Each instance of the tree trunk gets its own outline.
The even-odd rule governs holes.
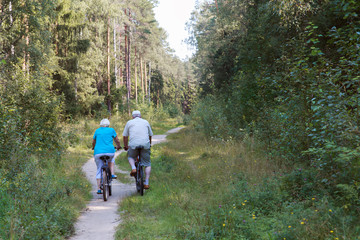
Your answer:
[[[157,109],[159,106],[160,101],[159,103],[160,92],[160,89],[158,89],[157,92]]]
[[[140,68],[141,84],[142,100],[143,104],[144,102],[144,83],[143,72],[143,68],[142,57],[140,57]]]
[[[77,95],[78,90],[77,77],[75,77],[74,88],[75,99],[76,103],[78,99],[78,93]]]
[[[128,73],[127,71],[128,79],[128,93],[129,103],[130,103],[131,93],[131,29],[129,25],[128,30],[128,65],[127,63],[128,69]],[[130,115],[130,104],[128,106],[128,111]],[[131,13],[129,9],[129,20],[131,17]]]
[[[114,18],[113,25],[114,25],[113,28],[114,28],[113,31],[113,39],[114,55],[114,72],[116,88],[120,87],[119,86],[117,75],[117,60],[116,43],[116,21]]]
[[[108,110],[111,115],[111,108],[110,91],[110,19],[108,16],[107,33],[107,81],[108,99]]]
[[[151,62],[149,62],[149,89],[148,93],[149,101],[149,105],[151,102],[151,93],[150,89],[151,85]]]
[[[121,37],[121,31],[119,27],[119,61],[120,63],[119,68],[119,72],[120,86],[124,85],[123,84],[123,68],[122,70],[123,58],[121,52],[122,48],[121,47],[121,41],[122,43],[121,39],[122,35]]]
[[[134,66],[135,82],[135,95],[136,105],[138,102],[138,88],[137,84],[138,86],[137,81],[138,83],[137,74],[137,52],[136,45],[134,49],[135,51]]]
[[[147,66],[145,61],[144,68],[144,76],[145,90],[145,94],[144,99],[146,97],[147,99],[147,92],[148,94],[147,87]],[[143,102],[145,103],[145,99]]]
[[[27,78],[29,78],[29,61],[30,57],[28,49],[29,47],[29,25],[28,16],[26,15],[25,14],[23,23],[25,26],[25,36],[24,34],[25,42],[25,46],[23,52],[23,67],[24,77],[26,73]]]
[[[128,27],[125,23],[124,32],[125,36],[124,42],[125,40],[124,52],[125,56],[124,61],[124,65],[125,79],[127,90],[127,100],[128,112],[129,110],[129,100],[130,102],[128,91],[128,45]],[[127,15],[126,9],[125,11],[125,15]]]
[[[9,5],[10,20],[10,23],[12,26],[13,22],[12,7],[12,3],[10,0]],[[12,43],[11,48],[11,55],[14,55],[15,53],[14,45]]]

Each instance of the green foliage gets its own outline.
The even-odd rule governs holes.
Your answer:
[[[312,236],[299,228],[290,228],[277,235],[269,234],[270,239],[325,239],[332,238],[323,232],[331,231],[335,232],[336,222],[341,221],[347,222],[355,232],[359,230],[355,220],[358,215],[360,190],[358,186],[359,172],[359,86],[359,44],[360,20],[359,15],[360,3],[351,0],[311,1],[235,1],[219,2],[218,6],[205,2],[199,6],[192,19],[193,41],[198,49],[195,59],[203,96],[210,95],[199,101],[192,116],[192,122],[195,128],[208,135],[223,139],[251,136],[265,149],[268,158],[290,168],[280,180],[281,188],[276,192],[293,203],[298,211],[307,204],[308,199],[315,198],[322,202],[324,209],[327,203],[338,210],[336,216],[327,216],[321,217],[310,214],[316,221],[323,222],[325,227]],[[246,233],[245,239],[260,239],[265,237]],[[286,214],[286,202],[279,207]],[[218,227],[216,234],[220,234],[222,228]],[[309,232],[314,233],[315,229],[311,226]],[[274,216],[279,222],[282,217]],[[212,224],[218,224],[214,218]],[[218,239],[217,235],[210,236]],[[266,188],[272,189],[270,184]]]
[[[192,112],[192,121],[195,126],[195,129],[204,133],[209,137],[213,137],[219,139],[225,139],[232,135],[232,128],[228,121],[226,116],[224,112],[224,104],[220,101],[214,98],[209,96],[198,103],[195,108]]]
[[[341,206],[338,201],[342,199],[356,199],[356,191],[346,186],[337,186],[338,199],[329,196],[319,180],[320,175],[315,168],[311,170],[298,168],[288,172],[275,163],[261,155],[256,155],[260,150],[255,146],[244,141],[230,141],[221,143],[221,148],[218,148],[220,142],[201,135],[191,129],[184,129],[178,134],[169,136],[170,142],[154,147],[152,154],[152,167],[151,188],[143,197],[133,196],[124,200],[121,205],[124,219],[116,235],[116,239],[130,238],[147,239],[157,238],[176,239],[308,239],[333,239],[337,238],[356,239],[360,233],[358,214],[349,214],[349,211],[358,211],[352,206]],[[128,168],[125,154],[121,159],[121,167]]]

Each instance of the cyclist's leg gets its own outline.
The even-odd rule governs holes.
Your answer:
[[[113,155],[111,159],[108,163],[112,177],[115,178],[116,178],[116,175],[114,173],[114,167],[115,159],[115,155]],[[110,156],[109,153],[108,155]]]
[[[145,180],[144,185],[149,185],[149,181],[151,172],[151,168],[150,153],[151,155],[150,149],[142,149],[141,152],[141,161],[143,166],[145,166]]]
[[[140,152],[136,149],[133,149],[129,148],[128,151],[128,161],[131,167],[132,171],[131,173],[136,173],[135,159],[136,159],[139,153]]]
[[[98,154],[94,156],[97,167],[96,178],[97,183],[98,191],[100,190],[101,178],[101,167],[103,166],[103,162],[100,158],[101,155],[102,157],[102,154]]]
[[[147,185],[149,185],[149,181],[151,170],[151,166],[147,166],[149,167],[145,167],[145,180],[144,184]]]

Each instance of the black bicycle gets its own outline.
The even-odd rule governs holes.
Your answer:
[[[111,160],[111,157],[106,155],[102,155],[104,156],[100,156],[100,158],[103,162],[104,163],[101,169],[101,183],[100,188],[103,192],[103,197],[104,201],[107,201],[109,196],[113,195],[112,194],[112,187],[111,185],[112,181],[112,177],[110,169],[107,162]]]
[[[142,197],[144,193],[144,169],[141,162],[141,149],[145,148],[143,146],[139,146],[135,148],[139,153],[137,158],[135,162],[136,170],[136,176],[134,176],[136,181],[136,186],[137,190],[140,194]]]

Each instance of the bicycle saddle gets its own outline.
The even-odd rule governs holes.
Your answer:
[[[100,156],[100,159],[104,161],[111,159],[110,158],[110,156],[104,155],[105,156]]]

